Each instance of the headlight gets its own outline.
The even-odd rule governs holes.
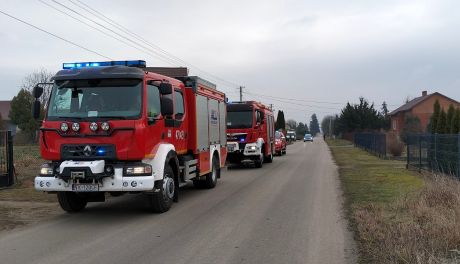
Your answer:
[[[52,167],[48,164],[43,164],[41,167],[40,171],[40,175],[47,176],[53,175],[54,173],[54,171]]]
[[[60,131],[67,132],[69,128],[68,124],[64,122],[65,123],[61,123],[60,129],[62,130]]]
[[[80,126],[78,122],[77,124],[76,122],[72,124],[72,130],[76,132],[78,132],[80,130]]]
[[[152,174],[152,166],[147,164],[140,164],[142,165],[128,166],[124,167],[124,175],[127,176],[151,176]]]
[[[101,125],[101,129],[104,131],[108,131],[110,128],[110,126],[108,122],[103,122]]]
[[[251,150],[256,150],[259,148],[256,146],[249,146],[248,149]]]
[[[98,129],[98,127],[97,123],[93,122],[92,122],[89,127],[90,127],[90,130],[94,132]]]

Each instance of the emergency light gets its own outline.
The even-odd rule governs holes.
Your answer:
[[[147,63],[143,60],[132,60],[130,61],[114,61],[94,62],[83,62],[67,63],[63,63],[63,69],[83,68],[90,67],[111,66],[121,66],[136,67],[145,68]]]

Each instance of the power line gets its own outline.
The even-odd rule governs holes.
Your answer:
[[[205,71],[196,66],[185,61],[175,56],[161,48],[157,45],[153,44],[142,37],[123,26],[119,23],[112,19],[106,16],[102,13],[91,7],[87,4],[79,0],[76,0],[78,3],[72,0],[68,0],[73,4],[89,13],[115,28],[137,39],[162,53],[170,59],[180,63],[184,64],[190,68],[194,69],[199,72],[210,77],[215,80],[228,84],[231,86],[238,87],[239,85],[233,82],[224,79],[220,77]]]
[[[311,105],[305,104],[301,104],[293,102],[288,101],[286,101],[290,99],[281,98],[281,99],[275,97],[258,94],[253,93],[249,92],[243,92],[243,93],[264,98],[265,98],[268,100],[279,101],[277,102],[287,103],[300,106],[315,108],[321,108],[325,109],[340,110],[337,108],[328,107],[322,106]]]
[[[90,24],[85,21],[78,18],[66,12],[61,10],[42,0],[37,0],[39,1],[43,4],[73,19],[103,34],[116,40],[121,42],[126,45],[136,49],[146,54],[151,55],[148,51],[143,50],[127,42],[122,39],[116,37]]]
[[[318,101],[312,100],[300,99],[288,98],[282,97],[278,97],[267,95],[263,95],[250,92],[253,94],[259,96],[270,97],[268,98],[282,99],[291,101],[308,102],[324,104],[330,104],[339,105],[343,105],[343,103],[341,102],[336,102]]]
[[[68,10],[84,18],[101,27],[126,40],[127,41],[132,43],[138,46],[151,51],[159,56],[159,58],[168,63],[174,66],[174,62],[173,62],[168,58],[163,56],[155,51],[144,46],[138,43],[127,37],[122,35],[117,32],[94,20],[87,16],[86,16],[75,10],[55,0],[51,0],[51,1]]]
[[[97,55],[110,60],[114,60],[113,59],[100,53],[85,47],[72,41],[66,39],[48,31],[32,24],[14,16],[7,13],[1,10],[0,9],[0,13],[13,19],[29,26],[47,34],[59,39],[72,45],[80,48]]]

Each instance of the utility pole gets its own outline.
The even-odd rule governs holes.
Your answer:
[[[245,87],[244,86],[240,86],[239,88],[240,98],[240,102],[244,101],[242,100],[243,94],[243,92],[242,92]]]
[[[272,112],[273,110],[273,104],[269,104],[270,107],[269,107]]]

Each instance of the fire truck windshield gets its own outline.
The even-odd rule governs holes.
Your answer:
[[[60,81],[56,82],[51,92],[50,100],[47,112],[47,120],[56,120],[64,118],[75,118],[80,119],[103,118],[136,119],[141,116],[142,96],[142,81],[135,79],[99,79],[95,80],[80,80]]]
[[[227,111],[227,128],[252,128],[253,122],[253,112],[251,111],[237,111],[233,112],[229,111],[228,113]]]

